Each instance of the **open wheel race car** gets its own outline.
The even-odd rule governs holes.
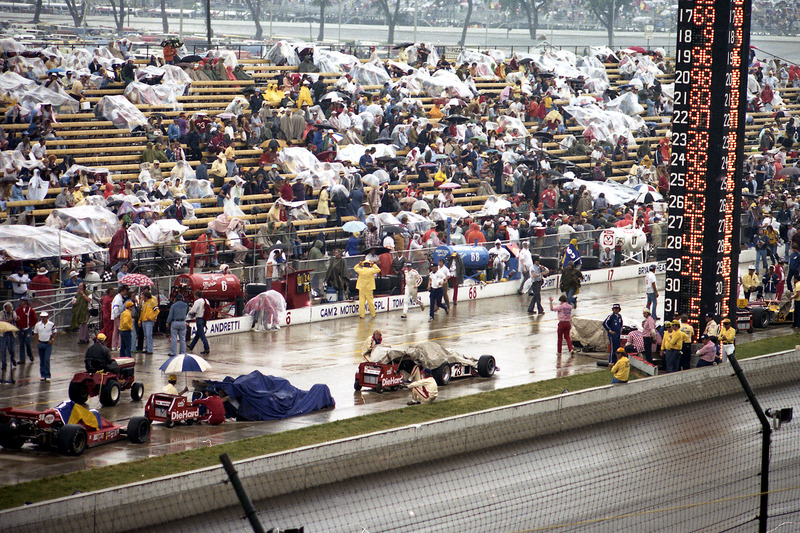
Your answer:
[[[121,391],[131,389],[131,401],[140,401],[144,393],[144,387],[142,383],[136,382],[134,377],[135,363],[135,358],[118,358],[114,360],[119,364],[119,373],[99,371],[95,372],[80,372],[75,374],[69,386],[69,397],[74,403],[83,404],[91,397],[99,395],[102,406],[115,406],[119,402]]]
[[[376,346],[368,356],[369,360],[361,363],[355,376],[354,389],[370,388],[379,393],[386,389],[397,390],[404,381],[408,381],[415,366],[431,369],[433,376],[439,386],[447,385],[453,378],[480,376],[486,378],[490,377],[498,370],[494,356],[484,355],[477,358],[465,356],[453,350],[447,349],[432,340],[401,348],[381,345]]]
[[[9,407],[0,409],[0,446],[7,449],[20,449],[27,441],[39,446],[56,447],[61,454],[77,456],[82,454],[86,448],[125,439],[138,444],[148,442],[150,435],[150,421],[143,417],[131,417],[126,427],[103,418],[96,411],[92,411],[72,402],[67,401],[54,408],[41,411],[28,410]]]

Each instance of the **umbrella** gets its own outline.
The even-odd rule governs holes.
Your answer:
[[[448,182],[449,183],[444,183],[438,186],[439,189],[456,189],[461,187],[461,185],[456,183]]]
[[[19,330],[17,327],[8,322],[2,321],[0,321],[0,333],[14,332],[18,332]]]
[[[357,220],[349,221],[342,226],[342,230],[346,232],[352,233],[361,232],[365,230],[367,226],[363,222]]]
[[[795,176],[800,175],[800,167],[790,166],[789,167],[785,167],[779,171],[777,175],[780,176]]]
[[[345,199],[349,198],[349,191],[344,185],[340,184],[336,184],[331,187],[329,192],[330,198],[334,201]]]
[[[470,118],[463,115],[455,114],[454,115],[450,115],[444,118],[445,121],[458,124],[462,124],[470,121]]]
[[[332,102],[339,102],[343,101],[343,100],[340,95],[336,92],[330,92],[323,96],[320,100],[329,100]]]
[[[65,70],[61,68],[54,68],[46,71],[47,74],[61,74],[65,72]]]
[[[380,255],[385,253],[389,253],[390,251],[387,247],[381,246],[374,246],[364,250],[364,255],[370,255],[368,254],[377,255],[375,256]]]
[[[401,226],[393,225],[389,225],[381,227],[381,231],[386,234],[407,233],[408,231],[407,229]]]
[[[575,178],[574,177],[560,176],[559,177],[555,177],[551,179],[551,183],[563,183],[570,182]]]
[[[640,192],[635,201],[636,203],[647,204],[663,200],[663,197],[660,193],[652,191],[646,191],[644,190]]]
[[[211,365],[201,357],[193,354],[180,354],[169,358],[160,366],[160,370],[165,373],[172,373],[183,372],[188,385],[188,378],[185,372],[204,372],[212,367]]]
[[[5,175],[1,178],[0,179],[0,183],[4,184],[11,183],[16,183],[17,179],[15,176],[11,175]]]
[[[652,185],[644,184],[639,184],[632,187],[635,190],[639,192],[657,192],[657,188],[653,187]]]
[[[131,287],[149,287],[153,286],[153,282],[148,276],[141,274],[127,274],[119,280],[119,284]]]
[[[180,62],[185,63],[193,63],[202,61],[202,57],[198,55],[189,55],[181,58]]]
[[[552,142],[554,138],[552,134],[548,132],[544,131],[538,131],[532,134],[533,137],[544,141]],[[553,111],[549,112],[553,114]]]
[[[413,204],[411,210],[414,212],[418,212],[423,209],[428,210],[429,210],[429,206],[425,201],[421,200],[416,200]]]
[[[372,187],[379,187],[379,179],[373,174],[368,174],[362,177],[361,180],[362,184]]]
[[[225,112],[217,115],[216,114],[217,118],[220,118],[224,120],[229,119],[235,118],[235,116],[237,116],[232,113]]]
[[[647,54],[647,50],[644,48],[640,46],[631,46],[626,49],[637,53],[643,54]]]
[[[545,173],[549,175],[554,178],[564,177],[562,173],[556,170],[550,169],[548,169],[543,171]]]
[[[380,137],[373,141],[377,144],[392,144],[393,142],[392,138],[386,137]]]
[[[211,365],[201,357],[193,354],[180,354],[169,358],[158,368],[165,373],[188,372],[204,372],[212,367]]]
[[[391,50],[395,50],[404,49],[414,45],[414,43],[407,42],[403,42],[393,46]]]

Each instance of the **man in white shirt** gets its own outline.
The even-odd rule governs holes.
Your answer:
[[[415,302],[419,304],[420,308],[424,311],[424,304],[418,294],[418,287],[421,283],[422,279],[421,275],[413,268],[413,264],[410,261],[405,264],[404,272],[405,286],[403,308],[401,318],[406,318],[409,306],[409,302]]]
[[[442,269],[437,264],[433,264],[429,275],[430,309],[429,322],[434,320],[435,309],[436,310],[438,306],[444,308],[446,314],[449,314],[449,309],[447,305],[442,302],[443,290],[443,286],[449,276],[449,272],[446,268]]]
[[[17,299],[21,298],[27,295],[28,289],[28,285],[31,281],[29,277],[25,274],[23,269],[20,267],[15,274],[10,275],[8,278],[12,283],[12,288],[14,296]]]
[[[50,359],[53,343],[56,333],[55,324],[49,321],[48,313],[44,311],[39,314],[40,320],[33,329],[33,333],[37,340],[38,351],[40,362],[40,381],[47,382],[51,382]]]
[[[655,273],[656,269],[656,265],[654,264],[650,266],[645,279],[645,289],[647,302],[645,307],[651,308],[651,315],[655,321],[660,320],[657,316],[657,304],[658,290],[656,286],[656,278]]]
[[[521,294],[526,281],[530,275],[533,265],[532,255],[529,249],[529,242],[526,240],[522,242],[522,248],[520,251],[518,258],[518,267],[521,277],[520,284],[517,293]]]
[[[118,292],[112,300],[111,317],[114,323],[113,335],[111,349],[116,350],[120,348],[121,339],[119,330],[120,322],[120,317],[125,308],[125,302],[128,296],[128,287],[121,287]]]
[[[202,291],[195,291],[195,300],[189,312],[189,318],[194,317],[196,329],[195,336],[189,344],[187,349],[191,352],[198,341],[202,341],[204,350],[200,353],[207,356],[210,352],[209,344],[205,334],[206,326],[206,307],[210,307],[210,303],[203,296]]]
[[[46,141],[44,138],[40,138],[39,142],[31,147],[31,155],[37,160],[41,161],[47,156],[47,152]]]
[[[502,245],[502,243],[499,239],[495,241],[495,247],[489,250],[490,256],[494,255],[493,265],[493,269],[495,276],[495,280],[498,281],[502,280],[504,275],[506,262],[510,259],[510,254]]]

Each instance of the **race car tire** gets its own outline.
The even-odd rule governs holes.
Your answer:
[[[765,308],[759,307],[754,307],[752,310],[752,322],[754,327],[761,328],[766,328],[769,324],[769,312]]]
[[[10,424],[0,424],[0,447],[7,449],[20,449],[24,444],[26,439],[17,435],[16,430],[12,428]]]
[[[131,397],[132,401],[136,402],[140,401],[143,397],[144,393],[144,385],[139,382],[134,382],[131,389]]]
[[[137,416],[130,419],[127,428],[127,437],[130,442],[137,444],[141,444],[147,442],[150,436],[150,421],[144,417]]]
[[[83,426],[76,424],[67,424],[57,433],[56,438],[57,446],[60,452],[65,455],[80,456],[84,451],[87,444],[87,432]]]
[[[68,394],[71,401],[78,404],[84,404],[88,401],[89,397],[89,392],[86,383],[82,382],[71,382],[69,385]]]
[[[437,385],[441,386],[445,386],[450,382],[452,374],[451,373],[451,368],[449,364],[445,362],[441,365],[432,371],[432,377],[436,380]]]
[[[354,384],[354,389],[355,391],[359,391],[362,389],[362,385],[359,383],[358,379],[355,379]]]
[[[490,355],[484,355],[479,358],[477,368],[479,376],[484,377],[490,377],[494,374],[496,369],[496,365],[494,357]]]
[[[103,406],[115,406],[119,401],[121,393],[119,382],[117,380],[111,379],[102,386],[100,393],[100,401]]]
[[[375,392],[380,394],[381,393],[383,392],[383,386],[381,382],[379,381],[378,381],[375,386]]]

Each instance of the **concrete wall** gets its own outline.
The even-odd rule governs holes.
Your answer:
[[[252,500],[258,500],[430,460],[466,453],[661,409],[733,394],[745,397],[729,364],[637,380],[625,385],[607,386],[371,434],[241,461],[235,465]],[[239,504],[232,489],[223,483],[226,479],[222,466],[181,474],[8,510],[0,513],[0,531],[31,532],[49,531],[116,532],[128,525],[141,528]],[[800,378],[800,348],[792,351],[742,361],[742,368],[755,389],[795,382]]]

